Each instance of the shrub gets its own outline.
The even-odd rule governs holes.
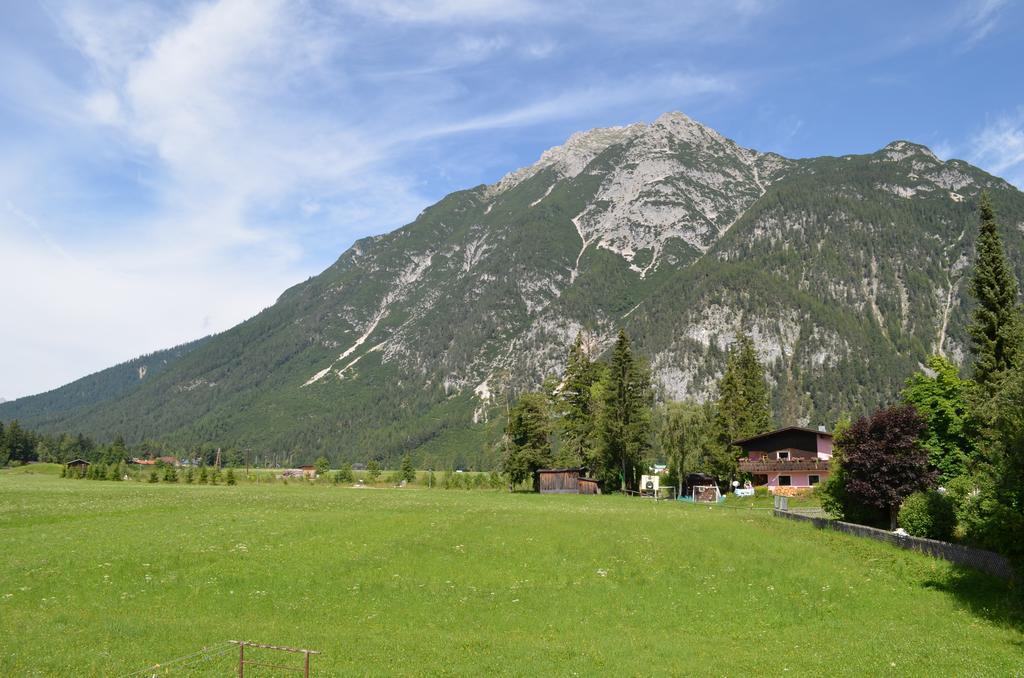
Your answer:
[[[178,482],[178,476],[176,468],[172,465],[167,465],[164,469],[164,473],[163,478],[164,482],[169,482],[174,483]]]
[[[188,467],[185,473],[185,477],[184,479],[186,484],[192,484],[194,481],[194,471],[192,467]]]
[[[233,469],[229,467],[226,472],[225,479],[226,484],[230,486],[236,485],[236,480],[235,475]]]
[[[914,536],[946,541],[952,538],[956,524],[956,515],[953,502],[948,496],[933,490],[922,492],[916,492],[905,499],[898,514],[899,525],[910,534]]]
[[[66,466],[62,466],[60,476],[61,478],[65,478],[67,475],[67,468]]]
[[[205,465],[201,465],[199,471],[198,480],[199,484],[207,484],[209,479],[208,469]]]
[[[158,480],[158,475],[156,469],[154,468],[150,473],[148,481],[150,483],[157,483],[159,479]]]
[[[221,478],[221,473],[220,469],[215,467],[210,475],[210,485],[217,485]]]
[[[341,465],[339,470],[335,475],[335,481],[339,483],[349,483],[353,482],[354,478],[351,463],[346,462]]]
[[[369,482],[374,483],[376,482],[381,474],[380,464],[375,460],[371,460],[367,465],[367,475]]]

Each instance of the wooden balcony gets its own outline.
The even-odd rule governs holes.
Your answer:
[[[742,457],[739,461],[739,469],[744,472],[754,474],[766,474],[797,471],[829,471],[829,460],[811,459],[800,459],[778,460],[769,459],[753,461]]]

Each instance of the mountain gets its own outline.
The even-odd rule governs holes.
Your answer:
[[[505,399],[560,370],[568,346],[578,331],[586,331],[597,353],[609,347],[620,325],[630,333],[639,352],[651,359],[661,398],[709,397],[722,367],[725,349],[738,330],[750,331],[771,374],[776,418],[787,423],[830,422],[841,412],[859,413],[890,401],[928,353],[941,350],[958,361],[964,357],[970,300],[964,279],[972,259],[980,190],[990,191],[1018,277],[1024,272],[1024,193],[962,160],[942,161],[923,146],[899,140],[872,154],[798,159],[747,149],[677,112],[651,123],[581,132],[500,181],[451,194],[393,233],[359,240],[324,272],[284,292],[274,305],[242,324],[193,346],[159,371],[91,399],[81,382],[117,380],[103,372],[55,391],[0,405],[0,419],[17,418],[39,429],[82,431],[102,439],[122,433],[129,442],[155,437],[185,446],[210,441],[309,460],[324,452],[336,460],[392,459],[412,449],[422,465],[491,465]]]

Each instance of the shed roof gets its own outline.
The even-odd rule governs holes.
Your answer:
[[[551,468],[537,469],[534,473],[547,473],[570,472],[575,472],[582,473],[586,471],[586,467],[569,467],[565,468]]]
[[[67,462],[66,465],[71,465],[73,464],[78,465],[82,464],[89,465],[92,463],[83,459],[78,458]]]

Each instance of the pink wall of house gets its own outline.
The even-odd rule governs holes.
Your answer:
[[[832,457],[833,447],[833,441],[831,436],[828,436],[819,434],[817,437],[817,453],[819,459],[829,459]]]
[[[828,476],[828,471],[823,470],[818,472],[810,472],[798,471],[768,474],[768,480],[767,484],[768,488],[785,487],[779,484],[779,476],[790,476],[790,487],[804,488],[811,487],[810,480],[810,475],[817,475],[819,478],[819,482],[824,482]]]

